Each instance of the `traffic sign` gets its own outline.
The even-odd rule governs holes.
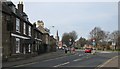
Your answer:
[[[95,42],[92,43],[94,47],[96,44]]]

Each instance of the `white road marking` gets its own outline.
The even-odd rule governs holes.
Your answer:
[[[101,53],[112,53],[108,51],[100,51],[102,52],[98,52]]]
[[[60,57],[52,59],[45,60],[42,62],[52,61],[50,60],[60,59],[65,57],[67,56],[62,56],[64,57]]]
[[[76,60],[72,60],[75,61],[79,61],[83,59],[74,59]]]
[[[35,64],[40,62],[34,62],[32,63],[25,63],[27,64],[13,66],[14,67],[20,67],[30,65]],[[41,62],[43,62],[52,61],[50,60],[60,59],[65,57],[67,56],[65,56],[61,57],[52,59],[45,60]],[[69,63],[71,62],[67,62],[62,64],[60,64],[53,67],[56,67],[68,64]],[[78,55],[80,56],[85,55],[83,54],[75,53],[77,54],[73,54],[76,55],[80,54]],[[74,61],[78,61],[83,59],[76,59],[78,60],[74,60]]]
[[[71,62],[67,62],[63,63],[52,67],[57,67],[65,65],[70,63]]]
[[[45,60],[42,62],[52,61],[50,60],[60,59],[68,56],[62,56],[64,57],[60,57],[52,59]],[[72,55],[70,56],[78,55],[80,53],[75,53],[77,54]]]
[[[83,54],[79,54],[79,56],[85,55]]]
[[[38,63],[39,62],[35,62],[31,63],[27,63],[23,65],[12,66],[15,67],[20,67],[28,65],[30,65]],[[60,59],[65,57],[67,56],[65,56],[61,57],[52,59],[45,60],[41,62],[43,62],[52,61],[50,60]]]
[[[20,67],[28,65],[30,65],[38,63],[39,62],[35,62],[31,63],[27,63],[23,65],[12,66],[15,67]],[[62,58],[67,57],[65,56],[63,57],[56,58],[54,59],[50,59],[42,61],[43,62],[45,62],[53,60]]]
[[[30,63],[22,65],[12,66],[15,67],[20,67],[28,65],[30,65],[38,63],[39,62],[32,62],[34,63]]]

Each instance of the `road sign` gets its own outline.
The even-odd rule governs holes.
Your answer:
[[[92,43],[94,47],[96,44],[95,42]]]

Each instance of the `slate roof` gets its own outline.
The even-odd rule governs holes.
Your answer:
[[[12,10],[10,8],[10,6],[9,8],[6,2],[2,2],[2,10],[4,13],[11,14]]]
[[[39,31],[40,31],[44,34],[50,34],[41,26],[39,26],[37,27]]]

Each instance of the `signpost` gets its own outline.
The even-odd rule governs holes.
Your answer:
[[[95,47],[96,46],[96,42],[94,38],[92,41],[92,45]]]
[[[71,54],[71,49],[72,43],[72,39],[70,37],[69,42],[70,48],[70,52]]]
[[[96,53],[95,52],[95,49],[96,43],[94,38],[92,43],[93,45],[93,49],[92,54]]]

